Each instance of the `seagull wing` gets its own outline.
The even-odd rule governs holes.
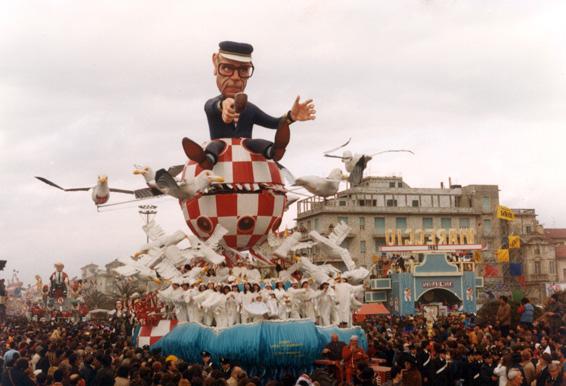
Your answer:
[[[78,188],[62,188],[62,187],[47,179],[42,177],[36,176],[35,178],[51,186],[64,191],[88,191],[93,188],[92,187]]]
[[[295,182],[295,178],[293,174],[284,166],[278,162],[275,162],[284,178],[288,185],[293,185]]]
[[[311,248],[314,244],[315,243],[308,241],[310,242],[301,242],[294,246],[290,248],[293,252],[294,251],[307,248]]]
[[[168,168],[167,171],[170,175],[174,177],[181,173],[183,171],[184,167],[184,165],[175,165]]]
[[[219,243],[222,239],[228,232],[227,229],[222,226],[223,225],[218,224],[215,229],[211,236],[209,237],[205,243],[212,249],[214,250],[218,249],[219,245]]]
[[[346,267],[348,271],[351,271],[355,269],[355,264],[349,252],[346,248],[344,248],[338,247],[338,252]]]
[[[134,194],[136,193],[132,190],[128,190],[112,188],[109,188],[110,192],[122,193],[127,194]]]
[[[163,194],[162,192],[154,188],[143,188],[132,191],[134,194],[136,199],[144,199],[162,196]]]
[[[340,222],[339,224],[335,226],[332,232],[327,238],[338,246],[340,246],[342,243],[346,238],[351,230],[351,229],[348,225],[343,222]]]
[[[359,158],[354,167],[348,178],[348,180],[351,184],[352,186],[356,186],[360,184],[363,178],[363,173],[367,165],[367,163],[370,158],[364,155]]]
[[[276,248],[280,246],[281,244],[281,240],[279,240],[276,236],[274,232],[270,231],[269,231],[267,236],[267,240],[269,247],[274,248]]]
[[[160,189],[163,189],[165,193],[172,196],[177,198],[181,198],[182,194],[177,183],[171,175],[164,169],[161,169],[156,172],[156,182]]]
[[[169,280],[175,277],[180,276],[180,272],[175,267],[172,263],[167,260],[163,260],[158,264],[156,265],[155,269],[163,279]]]
[[[172,245],[165,248],[165,256],[167,261],[176,266],[183,263],[186,259],[179,248],[175,245]]]
[[[370,155],[370,157],[371,157],[382,154],[386,153],[399,152],[406,152],[414,155],[415,153],[412,151],[410,150],[400,149],[398,150],[388,150],[377,152],[373,154]]]
[[[152,242],[153,241],[158,239],[161,237],[165,236],[165,232],[164,231],[155,221],[156,220],[151,220],[147,225],[143,225],[142,227],[146,234]]]
[[[345,147],[350,143],[351,139],[351,136],[345,143],[335,148],[328,150],[322,153],[326,155],[332,153],[340,149]]]
[[[130,265],[122,265],[124,266],[117,267],[113,269],[115,272],[122,276],[123,276],[127,277],[132,276],[139,272],[136,268]]]
[[[345,159],[346,157],[335,155],[328,154],[324,154],[324,157],[335,158],[341,159]]]

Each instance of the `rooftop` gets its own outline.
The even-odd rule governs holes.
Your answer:
[[[552,239],[566,239],[566,228],[545,228],[544,232],[546,236]]]

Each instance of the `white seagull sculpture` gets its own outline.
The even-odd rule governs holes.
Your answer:
[[[182,200],[190,199],[209,188],[211,184],[224,182],[224,178],[213,174],[211,170],[205,170],[193,179],[186,179],[179,183],[173,178],[169,172],[163,169],[161,169],[156,172],[156,179],[157,185],[162,192],[166,194]]]
[[[71,188],[64,188],[47,179],[43,177],[36,176],[37,179],[49,185],[66,192],[83,191],[91,191],[91,197],[96,206],[104,204],[108,201],[110,196],[110,192],[114,192],[128,194],[134,194],[134,191],[130,190],[111,188],[109,188],[108,183],[108,177],[103,175],[98,177],[96,185],[93,187]]]
[[[332,170],[327,178],[316,176],[305,176],[297,178],[294,185],[302,187],[312,194],[318,196],[320,196],[324,198],[335,195],[338,191],[340,182],[346,178],[340,169],[337,168]]]

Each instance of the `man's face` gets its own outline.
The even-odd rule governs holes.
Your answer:
[[[224,58],[222,55],[215,53],[213,56],[214,74],[216,78],[217,87],[223,96],[233,98],[238,93],[244,91],[247,84],[247,79],[241,78],[238,69],[243,69],[251,67],[251,63],[244,63]],[[226,75],[229,73],[233,73],[230,75]]]

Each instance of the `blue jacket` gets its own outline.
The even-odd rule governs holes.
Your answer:
[[[211,139],[226,138],[251,138],[254,124],[271,129],[277,129],[281,118],[268,115],[252,103],[248,102],[245,109],[240,114],[237,126],[233,123],[227,124],[223,122],[221,112],[218,108],[218,103],[223,99],[222,94],[207,101],[204,108],[206,113],[209,126],[210,134]]]

